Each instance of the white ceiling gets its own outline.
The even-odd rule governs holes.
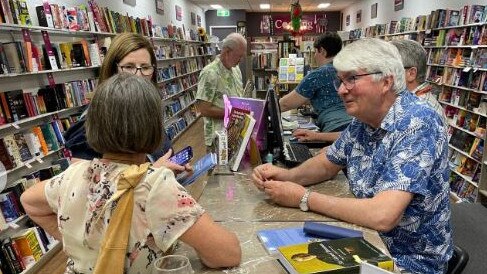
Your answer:
[[[271,12],[286,12],[290,11],[290,4],[295,1],[287,0],[189,0],[199,6],[205,10],[210,10],[214,9],[209,6],[212,4],[217,4],[221,5],[225,9],[243,9],[249,12],[266,12],[269,10],[261,10],[259,6],[261,4],[271,4]],[[353,4],[361,0],[300,0],[301,8],[302,7],[303,11],[316,11],[320,10],[327,11],[340,11]],[[329,7],[325,9],[318,9],[317,6],[321,3],[332,3]]]

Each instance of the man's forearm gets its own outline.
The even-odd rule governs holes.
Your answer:
[[[325,162],[326,157],[322,154],[318,154],[300,165],[290,170],[290,181],[292,181],[305,186],[318,183],[330,179],[336,175],[339,169],[336,171],[325,167]]]
[[[216,106],[210,103],[211,102],[202,101],[198,101],[196,105],[198,110],[204,118],[205,117],[223,119],[224,117],[224,109]]]

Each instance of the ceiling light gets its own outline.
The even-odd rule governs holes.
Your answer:
[[[218,4],[214,4],[210,5],[213,9],[222,9],[222,6]]]
[[[260,9],[270,9],[270,4],[260,4]]]
[[[329,8],[328,7],[332,4],[328,3],[322,3],[318,5],[318,8],[323,9]]]

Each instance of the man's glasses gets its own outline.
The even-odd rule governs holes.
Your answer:
[[[343,79],[337,76],[334,80],[333,84],[334,84],[335,89],[338,90],[342,83],[343,83],[346,89],[348,90],[352,89],[355,85],[355,81],[360,77],[365,76],[378,74],[382,74],[382,72],[371,72],[373,73],[369,73],[354,75],[352,75]]]
[[[137,74],[137,71],[141,70],[140,71],[142,75],[149,76],[153,74],[154,70],[154,66],[152,65],[145,65],[138,67],[134,65],[117,65],[120,69],[121,71],[133,74]]]

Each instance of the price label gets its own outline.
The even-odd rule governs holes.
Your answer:
[[[463,72],[468,72],[473,68],[471,67],[465,67],[463,70]]]
[[[40,158],[36,158],[37,162],[39,163],[43,163],[43,160]]]
[[[32,167],[32,165],[30,163],[26,162],[25,165],[27,168],[31,169]]]
[[[20,126],[18,124],[14,123],[12,123],[12,126],[16,129],[20,129]]]

